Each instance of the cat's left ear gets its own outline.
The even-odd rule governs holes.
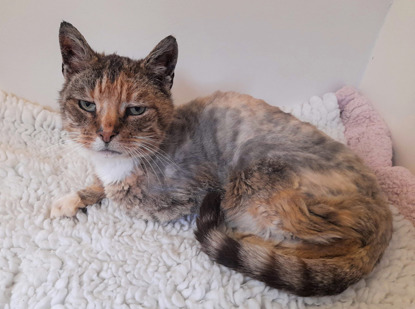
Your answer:
[[[173,84],[175,66],[176,66],[178,55],[178,46],[176,40],[173,36],[168,36],[160,42],[158,44],[143,61],[142,65],[146,72],[163,90],[168,91],[170,90]]]

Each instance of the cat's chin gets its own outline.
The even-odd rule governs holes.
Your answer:
[[[94,155],[90,156],[90,159],[95,168],[96,174],[105,186],[110,184],[114,184],[118,183],[122,181],[132,173],[136,166],[137,161],[132,158],[126,156],[119,153],[118,154],[104,153],[100,152],[95,152]]]

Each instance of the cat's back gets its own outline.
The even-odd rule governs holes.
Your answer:
[[[270,150],[276,150],[284,152],[312,151],[323,144],[329,142],[335,142],[311,124],[302,122],[290,114],[284,112],[276,106],[271,106],[264,101],[245,94],[233,92],[218,92],[211,95],[197,99],[176,108],[175,127],[179,127],[193,140],[206,141],[206,147],[210,144],[214,144],[223,151],[225,157],[234,154],[236,150],[242,147],[246,147],[263,151]]]
[[[236,142],[236,140],[229,140],[228,135],[230,131],[234,132],[234,139],[237,135],[241,141],[245,141],[250,138],[266,133],[272,134],[278,131],[278,127],[284,126],[290,122],[299,122],[296,118],[287,113],[282,112],[278,107],[272,106],[261,100],[248,95],[234,92],[223,92],[217,91],[211,95],[204,97],[198,98],[188,103],[178,107],[176,111],[176,117],[184,121],[195,130],[199,130],[205,134],[211,133],[215,133],[217,139],[227,143]]]
[[[281,111],[278,107],[269,105],[265,101],[253,97],[249,95],[230,91],[226,92],[216,91],[216,92],[208,96],[197,99],[189,104],[202,104],[204,107],[204,116],[217,118],[230,121],[229,120],[236,118],[245,123],[254,122],[261,120],[266,120],[265,117],[269,120],[278,115],[290,115]]]
[[[174,127],[175,131],[169,140],[174,141],[175,153],[178,158],[197,158],[199,163],[207,161],[214,162],[225,170],[244,167],[262,159],[272,158],[293,169],[300,173],[307,172],[313,172],[333,169],[337,171],[350,169],[362,171],[364,175],[367,171],[359,158],[344,145],[334,140],[311,124],[303,122],[290,114],[282,111],[277,107],[270,105],[263,101],[244,94],[232,92],[216,92],[210,96],[199,98],[177,108]]]

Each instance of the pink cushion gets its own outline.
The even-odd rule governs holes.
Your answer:
[[[358,154],[375,173],[382,189],[385,193],[389,202],[397,207],[403,215],[415,225],[415,176],[404,167],[396,166],[392,166],[392,142],[389,129],[384,121],[367,98],[363,96],[354,88],[346,86],[336,92],[342,120],[345,128],[345,135],[348,146]]]

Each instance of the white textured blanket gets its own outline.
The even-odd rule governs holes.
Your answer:
[[[318,306],[322,308],[407,308],[415,306],[415,228],[394,210],[394,232],[392,242],[381,262],[367,279],[361,281],[338,296],[317,298],[301,298],[267,287],[263,284],[212,262],[201,251],[193,236],[194,218],[185,218],[173,224],[157,224],[127,217],[112,204],[106,200],[99,206],[88,207],[87,214],[80,212],[75,219],[48,219],[51,201],[92,181],[92,169],[65,142],[65,136],[60,130],[60,119],[58,115],[39,106],[0,91],[0,308],[175,308],[179,307],[196,308],[300,308]],[[293,114],[304,120],[314,123],[336,139],[343,141],[344,137],[335,95],[329,94],[320,99],[314,96],[310,101],[292,110]]]

